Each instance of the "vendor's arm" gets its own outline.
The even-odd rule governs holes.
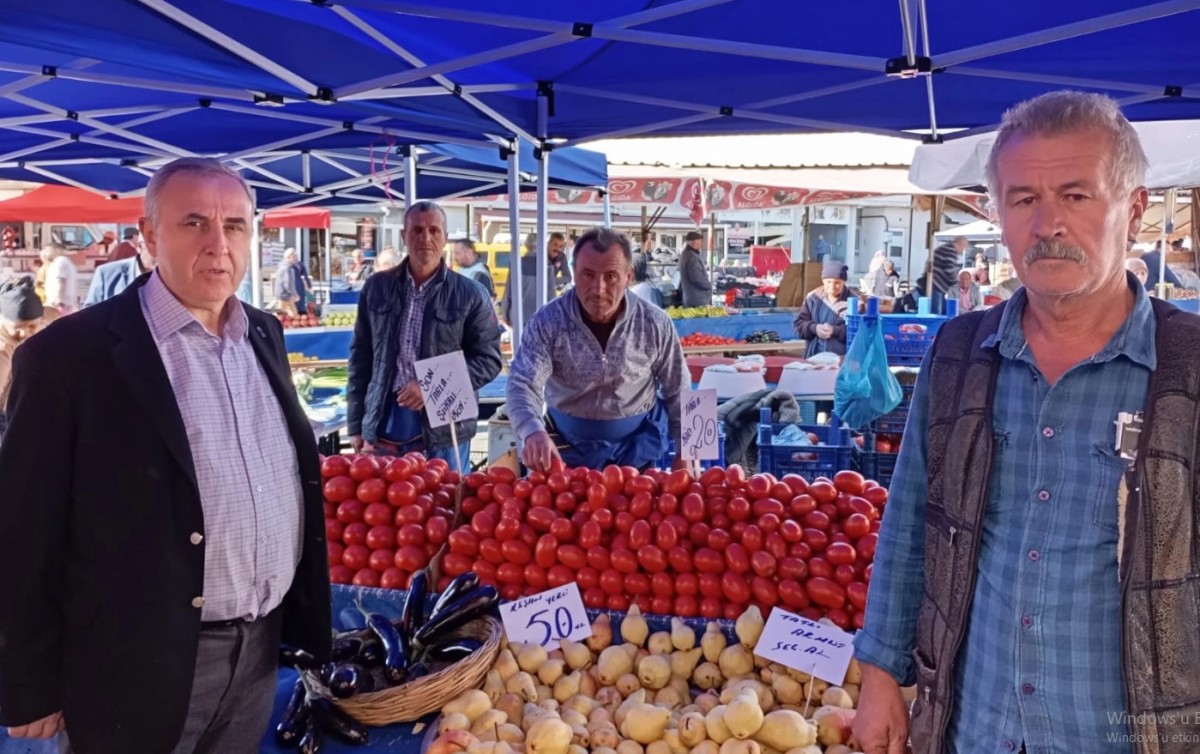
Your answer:
[[[41,720],[61,710],[63,606],[57,598],[63,587],[73,460],[72,441],[75,429],[70,411],[72,400],[61,379],[51,353],[40,351],[37,338],[22,345],[13,358],[13,379],[7,409],[9,424],[0,448],[0,479],[4,479],[4,492],[0,496],[0,591],[6,607],[0,613],[0,725],[19,726]]]
[[[553,371],[551,348],[552,335],[543,329],[546,318],[535,315],[528,324],[511,365],[507,383],[506,400],[507,410],[514,432],[522,444],[533,433],[544,431],[543,410],[545,386]]]
[[[501,370],[502,366],[500,346],[500,329],[491,302],[482,286],[477,288],[473,286],[472,291],[477,293],[466,313],[462,348],[473,388],[477,391],[494,380]]]
[[[372,374],[374,357],[373,352],[374,345],[368,299],[371,291],[375,286],[369,280],[360,293],[357,306],[357,314],[349,350],[347,386],[346,391],[347,419],[347,434],[351,437],[361,437],[365,408],[364,404]]]
[[[657,379],[667,408],[669,423],[669,435],[679,448],[682,408],[682,398],[684,391],[691,388],[690,373],[687,368],[684,354],[678,337],[672,324],[663,334],[662,357],[657,369]]]
[[[909,413],[909,421],[901,447],[881,525],[868,597],[864,628],[855,637],[855,655],[859,661],[881,668],[903,686],[916,682],[913,655],[918,610],[924,587],[925,508],[927,497],[927,443],[929,391],[929,357],[928,353],[919,373]]]

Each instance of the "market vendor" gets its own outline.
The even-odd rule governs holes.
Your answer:
[[[673,323],[663,310],[627,291],[633,278],[631,245],[625,235],[600,226],[581,234],[574,247],[575,287],[539,310],[532,318],[515,354],[507,386],[507,410],[522,449],[522,458],[528,467],[544,471],[560,460],[567,465],[600,468],[611,463],[643,468],[660,461],[667,451],[669,440],[679,436],[682,392],[689,385],[684,357]]]
[[[846,354],[846,328],[845,317],[847,309],[851,304],[849,291],[842,276],[842,263],[838,261],[826,261],[822,269],[822,287],[809,293],[796,317],[794,324],[798,337],[807,341],[806,358],[822,353]]]
[[[446,215],[435,202],[423,201],[412,204],[405,212],[403,233],[408,254],[398,267],[371,275],[362,288],[349,356],[347,394],[347,431],[355,451],[368,450],[383,454],[400,454],[416,451],[454,463],[455,451],[464,467],[468,462],[470,443],[478,427],[473,419],[455,424],[459,445],[455,449],[450,426],[430,427],[413,362],[462,350],[473,389],[477,390],[500,374],[501,364],[498,322],[490,299],[482,287],[448,268],[443,259],[446,240]]]
[[[5,282],[0,288],[0,438],[1,440],[7,423],[4,412],[11,384],[12,359],[17,348],[38,330],[43,324],[44,308],[36,293],[33,281],[30,277],[17,277]]]

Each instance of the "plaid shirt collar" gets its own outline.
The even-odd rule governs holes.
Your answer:
[[[421,284],[417,284],[411,273],[411,268],[407,259],[402,263],[403,271],[403,278],[414,293],[423,295],[444,281],[447,273],[446,265],[444,261],[440,262],[438,268],[433,275]]]
[[[150,276],[142,290],[148,315],[148,324],[156,341],[164,341],[190,325],[194,325],[207,332],[192,313],[188,311],[164,283],[157,269]],[[238,342],[244,338],[248,329],[248,319],[244,309],[236,298],[231,296],[225,305],[227,317],[224,332],[224,337]]]

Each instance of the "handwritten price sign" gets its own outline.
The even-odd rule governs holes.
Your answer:
[[[831,684],[839,686],[843,683],[853,652],[851,635],[833,626],[817,623],[783,610],[775,606],[771,611],[757,645],[754,649],[754,654],[796,670],[806,672]]]
[[[592,632],[577,584],[571,583],[541,593],[502,604],[500,610],[506,634],[510,642],[515,642],[557,648],[560,639],[579,641],[591,636]]]
[[[679,453],[680,458],[691,460],[713,460],[719,458],[717,419],[717,392],[714,388],[705,390],[687,391],[682,396],[681,434]]]
[[[463,353],[458,351],[414,362],[414,367],[425,404],[426,412],[432,427],[444,426],[450,423],[478,417],[478,410]]]

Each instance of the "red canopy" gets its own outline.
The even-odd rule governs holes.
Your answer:
[[[25,194],[0,202],[0,222],[87,223],[135,223],[143,216],[143,198],[113,199],[75,187],[55,185],[44,185]]]
[[[331,210],[309,207],[296,207],[269,211],[265,213],[263,220],[263,228],[271,228],[329,229],[331,220]]]

